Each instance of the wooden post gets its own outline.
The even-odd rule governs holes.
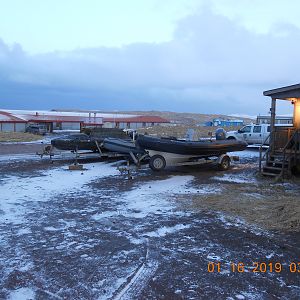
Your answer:
[[[296,129],[300,129],[300,98],[296,98],[298,99],[295,99],[294,104],[294,109],[293,120],[293,124]]]
[[[270,145],[271,151],[274,150],[275,129],[275,125],[276,109],[276,98],[272,98],[271,107],[270,111],[271,111],[270,129]]]

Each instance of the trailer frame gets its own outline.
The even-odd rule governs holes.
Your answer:
[[[192,166],[210,164],[216,163],[219,170],[225,171],[229,169],[232,162],[239,161],[239,156],[229,155],[226,153],[218,156],[206,157],[198,157],[200,158],[195,157],[194,159],[170,164],[164,163],[164,168],[152,168],[150,164],[151,160],[155,156],[159,155],[150,156],[147,151],[146,154],[140,157],[136,157],[133,153],[130,153],[130,157],[133,159],[134,165],[130,164],[130,162],[128,159],[125,166],[123,165],[118,166],[117,168],[121,173],[126,175],[129,179],[133,179],[133,172],[141,169],[145,169],[149,167],[154,171],[159,171],[163,170],[167,166],[173,167],[180,166]],[[146,168],[144,163],[146,158],[150,158],[148,166]],[[165,159],[161,154],[160,156]]]
[[[84,158],[84,156],[93,155],[95,155],[100,158],[115,158],[127,156],[124,154],[113,152],[103,152],[101,149],[101,144],[98,143],[98,141],[94,141],[97,147],[98,152],[94,152],[90,151],[86,152],[82,152],[77,149],[73,150],[63,150],[55,152],[55,148],[51,145],[46,145],[44,148],[42,152],[36,152],[36,155],[38,155],[42,158],[45,156],[49,156],[49,157],[52,163],[55,160],[53,159],[56,155],[56,157],[61,156],[57,159],[65,159],[65,157],[62,157],[65,154],[73,154],[73,157],[67,159],[75,159],[75,164],[77,164],[78,159]]]

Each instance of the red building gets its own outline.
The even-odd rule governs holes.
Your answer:
[[[0,131],[19,132],[24,132],[27,126],[31,124],[37,124],[44,125],[49,133],[58,130],[74,130],[78,131],[83,127],[100,127],[113,128],[115,127],[124,129],[127,128],[135,129],[143,127],[150,127],[156,125],[166,124],[170,122],[163,118],[156,116],[145,116],[122,114],[113,114],[93,112],[78,112],[38,111],[4,110],[0,110]]]

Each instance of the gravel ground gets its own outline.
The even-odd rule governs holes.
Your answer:
[[[90,160],[85,162],[86,171],[72,171],[66,170],[71,161],[63,160],[51,163],[46,159],[37,159],[29,152],[19,155],[19,146],[11,147],[9,154],[0,147],[0,188],[1,192],[0,217],[0,299],[300,299],[300,263],[295,271],[293,262],[299,263],[300,250],[300,233],[296,209],[299,205],[299,183],[274,184],[271,180],[257,178],[257,151],[247,151],[241,153],[241,162],[225,173],[206,167],[172,168],[157,174],[145,168],[134,174],[134,180],[128,180],[116,170],[116,161],[104,161]],[[259,262],[259,272],[253,272],[253,262]],[[231,263],[243,263],[238,272]],[[281,263],[282,270],[275,271],[275,263]],[[214,272],[208,272],[208,263],[214,267]],[[274,212],[267,215],[268,207],[273,207]],[[292,224],[288,219],[291,214],[294,218]],[[268,264],[265,273],[263,263]],[[275,209],[280,204],[283,208]]]

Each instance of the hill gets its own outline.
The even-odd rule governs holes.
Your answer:
[[[255,119],[244,117],[231,116],[227,115],[217,114],[210,114],[188,113],[182,113],[167,111],[119,111],[117,112],[110,112],[115,114],[122,113],[130,114],[145,115],[154,115],[162,117],[167,119],[175,123],[187,125],[191,125],[202,124],[215,118],[226,119],[240,119],[244,120],[245,123],[251,123],[255,121]]]

